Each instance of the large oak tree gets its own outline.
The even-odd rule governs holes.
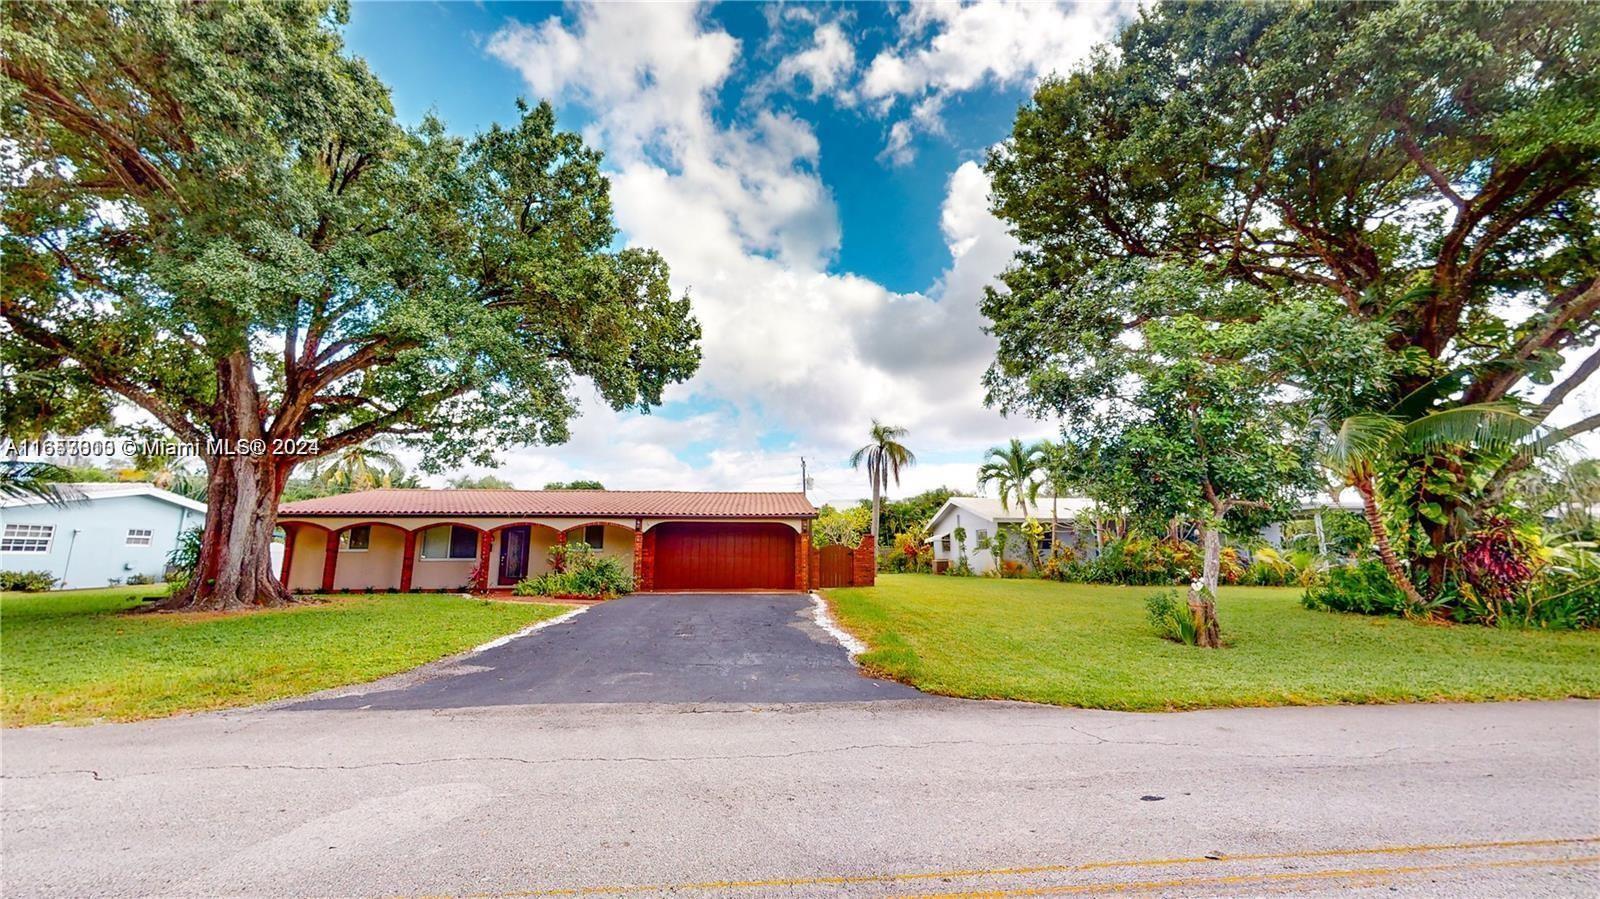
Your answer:
[[[384,85],[341,45],[344,3],[306,0],[271,4],[193,3],[5,4],[0,83],[5,135],[0,360],[5,369],[4,429],[13,438],[107,422],[113,401],[133,404],[202,452],[210,481],[201,566],[173,607],[228,608],[288,601],[267,560],[279,496],[294,466],[386,434],[425,451],[425,468],[488,459],[502,446],[563,441],[575,412],[574,377],[585,376],[611,407],[646,409],[699,365],[698,328],[685,298],[670,295],[665,261],[648,249],[617,249],[600,154],[557,126],[550,106],[519,107],[519,120],[464,141],[431,120],[410,131],[397,125]]]
[[[1314,345],[1285,345],[1283,353],[1308,363],[1298,380],[1308,399],[1344,415],[1410,402],[1418,415],[1477,404],[1513,401],[1541,422],[1600,366],[1600,235],[1596,228],[1600,180],[1600,5],[1404,2],[1392,4],[1162,4],[1147,10],[1078,72],[1045,81],[1017,117],[1012,137],[989,158],[997,211],[1025,246],[983,307],[1001,344],[988,381],[994,403],[1080,417],[1122,389],[1120,355],[1142,324],[1186,314],[1217,322],[1254,322],[1276,307],[1307,303],[1336,310],[1338,338],[1375,328],[1387,375],[1374,386],[1369,363],[1347,380],[1322,366]],[[1528,456],[1490,452],[1469,443],[1400,458],[1388,483],[1413,567],[1436,590],[1447,577],[1448,551]],[[1175,264],[1198,267],[1248,291],[1248,302],[1198,309],[1134,290],[1138,272]],[[1550,444],[1600,427],[1598,414],[1546,434]]]

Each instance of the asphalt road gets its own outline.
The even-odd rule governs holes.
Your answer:
[[[294,707],[300,709],[437,709],[555,703],[810,702],[862,701],[919,698],[919,691],[897,683],[864,677],[854,668],[836,640],[813,621],[813,602],[807,594],[654,594],[634,595],[590,607],[581,615],[540,630],[536,636],[516,640],[434,669],[424,678],[404,677],[363,688],[358,694],[316,699]]]
[[[0,891],[6,896],[414,896],[663,895],[704,897],[1084,894],[1540,897],[1600,895],[1600,704],[1591,702],[1260,709],[1140,715],[919,697],[901,701],[498,704],[483,707],[260,709],[126,725],[8,730],[0,734]],[[414,677],[416,685],[471,684],[472,671]],[[525,649],[560,645],[562,623],[525,638]],[[600,663],[567,649],[576,668]]]

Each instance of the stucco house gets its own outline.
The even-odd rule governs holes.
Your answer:
[[[0,569],[15,571],[49,571],[57,580],[57,587],[64,589],[105,586],[138,577],[160,580],[182,532],[203,525],[207,505],[145,483],[81,483],[58,485],[67,502],[56,506],[34,497],[0,499]]]
[[[296,592],[419,590],[509,591],[521,579],[546,572],[552,545],[577,540],[632,567],[637,590],[804,590],[821,585],[817,551],[811,547],[811,526],[817,512],[803,493],[631,491],[620,490],[379,489],[286,503],[280,508],[279,525],[287,534],[281,575],[286,586]],[[848,575],[851,583],[872,583],[871,547]]]
[[[963,552],[974,573],[985,573],[994,569],[996,562],[991,546],[994,535],[1002,525],[1015,533],[1030,516],[1038,521],[1046,530],[1040,549],[1047,555],[1056,540],[1081,557],[1094,551],[1093,534],[1079,534],[1073,522],[1075,515],[1092,507],[1091,501],[1078,497],[1059,497],[1054,500],[1059,520],[1057,532],[1050,535],[1052,498],[1043,496],[1024,516],[1015,504],[1008,506],[997,499],[971,496],[954,496],[947,500],[928,523],[927,540],[932,544],[934,571],[941,573],[956,565]],[[1006,548],[1006,559],[1019,562],[1024,561],[1026,548],[1020,539],[1013,539]],[[964,547],[956,538],[956,528],[964,528],[966,539]]]

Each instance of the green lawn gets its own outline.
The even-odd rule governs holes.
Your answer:
[[[1106,709],[1155,710],[1267,705],[1600,697],[1600,633],[1528,631],[1420,624],[1404,620],[1308,611],[1299,606],[1297,589],[1224,587],[1218,602],[1226,647],[1208,652],[1157,638],[1145,617],[1144,600],[1154,589],[923,575],[880,575],[877,587],[826,590],[840,622],[871,647],[860,659],[868,669],[933,693],[976,698],[1002,698]]]
[[[339,597],[325,603],[282,610],[227,614],[122,614],[159,589],[146,586],[31,594],[0,594],[0,718],[7,727],[57,722],[125,721],[183,712],[246,705],[374,679],[443,657],[568,610],[562,605],[478,601],[443,595],[384,595]]]

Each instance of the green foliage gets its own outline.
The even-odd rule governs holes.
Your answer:
[[[813,523],[812,532],[813,545],[818,548],[831,545],[854,547],[860,544],[861,538],[871,529],[871,509],[865,503],[840,509],[825,504],[818,511],[818,516]]]
[[[979,468],[977,485],[981,490],[991,484],[995,485],[1003,508],[1010,510],[1013,503],[1025,516],[1028,511],[1028,504],[1036,500],[1039,492],[1041,464],[1033,449],[1025,445],[1018,438],[1012,438],[1007,445],[989,448],[984,463]]]
[[[513,589],[514,595],[525,596],[579,597],[607,599],[633,591],[634,585],[631,570],[615,557],[603,556],[590,551],[585,543],[567,544],[558,569],[554,564],[555,547],[552,551],[552,568],[550,572],[521,580]]]
[[[512,483],[504,479],[491,474],[487,474],[479,477],[475,477],[464,475],[449,480],[449,486],[454,489],[516,489]]]
[[[0,590],[6,591],[29,592],[38,592],[53,589],[57,579],[48,571],[20,571],[0,570]]]
[[[202,552],[203,530],[197,527],[188,529],[180,534],[175,548],[168,554],[166,580],[173,593],[182,590],[198,568]]]
[[[1307,588],[1302,596],[1302,603],[1307,609],[1375,615],[1406,615],[1414,612],[1405,596],[1392,581],[1383,566],[1374,560],[1356,564],[1331,568],[1322,581]]]
[[[574,480],[566,482],[558,481],[547,483],[543,489],[548,490],[605,490],[603,484],[597,480]]]
[[[1271,359],[1227,354],[1269,374],[1280,396],[1345,416],[1399,409],[1400,423],[1508,402],[1540,423],[1593,371],[1590,367],[1556,383],[1555,373],[1600,337],[1599,129],[1591,107],[1600,85],[1600,9],[1591,4],[1162,4],[1150,7],[1078,71],[1043,82],[1016,119],[1011,139],[989,157],[996,210],[1024,245],[984,307],[1000,346],[986,381],[994,403],[1089,422],[1125,389],[1153,327],[1209,336],[1188,355],[1160,354],[1163,367],[1203,366],[1214,343],[1257,331]],[[1439,441],[1373,461],[1395,542],[1410,557],[1412,577],[1441,592],[1453,576],[1447,550],[1501,503],[1503,479],[1526,465],[1525,454],[1488,447],[1478,426],[1433,419]],[[1168,440],[1143,450],[1189,481],[1188,460]],[[1118,476],[1145,508],[1176,505],[1180,494],[1155,503],[1143,479]],[[1600,425],[1598,416],[1538,438],[1547,447]]]
[[[1170,589],[1149,595],[1145,601],[1146,615],[1149,622],[1163,638],[1191,646],[1197,645],[1199,631],[1193,615],[1186,602],[1180,600],[1176,591]]]
[[[512,122],[463,139],[429,116],[412,130],[397,123],[385,86],[342,45],[344,2],[296,3],[188,4],[122,2],[10,5],[0,25],[6,60],[0,86],[12,184],[0,197],[0,278],[8,287],[1,307],[0,370],[49,373],[43,378],[0,377],[0,430],[13,437],[106,424],[114,401],[136,405],[187,444],[253,438],[318,441],[247,456],[249,467],[278,473],[386,434],[419,451],[429,472],[462,462],[491,464],[496,447],[564,442],[581,377],[614,409],[647,409],[698,368],[700,331],[687,298],[671,295],[666,261],[649,248],[618,248],[601,154],[559,127],[550,104],[519,105]],[[207,551],[243,563],[224,527]],[[234,572],[250,593],[270,589],[254,572]],[[224,477],[212,489],[236,490]]]
[[[916,495],[897,500],[884,500],[881,504],[882,508],[880,533],[900,533],[915,525],[926,525],[950,497],[957,495],[957,491],[947,487],[938,487]],[[863,506],[870,511],[870,501]]]

